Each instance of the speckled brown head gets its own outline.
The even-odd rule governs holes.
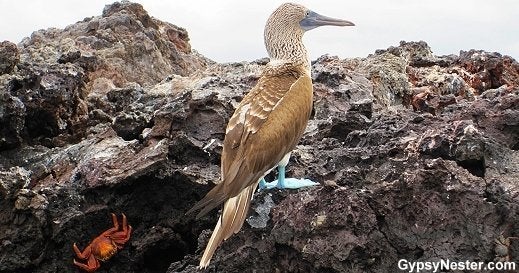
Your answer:
[[[344,20],[327,17],[316,13],[299,4],[291,3],[285,3],[276,9],[271,15],[267,21],[264,33],[265,46],[269,55],[272,60],[296,62],[303,62],[308,63],[307,58],[307,53],[302,41],[303,34],[307,31],[317,27],[326,25],[343,26],[354,26],[352,22]]]

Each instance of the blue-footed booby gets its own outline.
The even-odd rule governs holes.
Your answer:
[[[201,259],[200,268],[207,267],[216,249],[222,242],[242,228],[253,195],[260,181],[264,184],[263,177],[279,165],[279,176],[275,185],[280,188],[288,187],[294,188],[316,184],[308,180],[284,179],[284,169],[288,162],[290,154],[302,136],[312,111],[313,97],[313,89],[307,52],[302,42],[303,34],[307,31],[317,27],[326,25],[343,26],[354,26],[351,22],[320,15],[298,4],[285,3],[275,10],[267,21],[264,33],[265,44],[270,60],[254,88],[241,100],[227,126],[221,161],[221,181],[187,213],[200,210],[197,219],[224,202],[223,210]]]

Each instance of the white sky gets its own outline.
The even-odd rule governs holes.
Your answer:
[[[312,60],[324,54],[338,55],[342,58],[364,57],[378,49],[384,49],[392,45],[398,45],[401,40],[412,41],[425,40],[436,55],[458,54],[460,50],[481,49],[500,52],[519,60],[519,0],[392,0],[366,0],[358,1],[336,0],[293,0],[323,15],[350,20],[355,23],[356,27],[322,27],[311,31],[305,35],[305,42]],[[142,4],[151,16],[188,29],[192,47],[204,55],[218,62],[248,61],[267,56],[263,42],[263,30],[265,22],[270,13],[284,1],[276,0],[253,1],[225,0],[133,0]],[[104,5],[115,0],[58,0],[52,1],[32,0],[0,0],[0,41],[9,40],[17,43],[37,29],[52,27],[63,28],[86,17],[101,15]]]

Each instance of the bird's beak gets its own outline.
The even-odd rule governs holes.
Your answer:
[[[300,25],[305,31],[313,29],[317,27],[328,25],[335,26],[354,26],[355,24],[349,21],[340,19],[333,18],[321,15],[315,12],[311,11],[309,11],[307,16],[302,20],[300,21]]]

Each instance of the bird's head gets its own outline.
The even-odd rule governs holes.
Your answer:
[[[264,34],[265,38],[265,44],[270,57],[276,59],[286,59],[287,56],[281,56],[284,54],[304,54],[305,56],[296,56],[297,58],[302,57],[306,58],[306,52],[302,43],[302,37],[305,32],[314,28],[327,25],[338,26],[355,26],[352,22],[340,19],[337,19],[321,15],[301,5],[293,3],[284,3],[273,12],[267,21]]]

